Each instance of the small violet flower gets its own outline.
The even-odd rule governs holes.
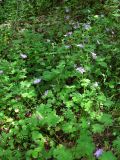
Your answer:
[[[79,71],[82,75],[85,71],[86,72],[84,68],[83,67],[79,67],[75,69],[77,70],[75,71]]]
[[[97,57],[96,53],[92,52],[91,52],[93,60],[94,59],[98,58]]]
[[[70,16],[68,15],[64,18],[67,20],[71,19],[70,18]]]
[[[65,12],[68,13],[70,12],[70,9],[69,8],[65,8]]]
[[[25,54],[20,54],[21,58],[26,59],[27,57],[27,55]]]
[[[97,158],[102,155],[103,151],[103,149],[100,149],[96,150],[96,152],[94,154],[96,157]]]
[[[35,79],[33,83],[34,84],[39,84],[41,81],[41,79]]]
[[[3,74],[3,70],[0,70],[0,74]]]
[[[85,30],[89,30],[91,28],[90,24],[84,24],[83,26]]]
[[[69,32],[64,35],[66,37],[72,35],[72,32]]]
[[[84,48],[84,45],[82,44],[78,44],[75,46],[82,48]]]

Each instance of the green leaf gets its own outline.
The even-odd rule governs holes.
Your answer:
[[[65,146],[60,145],[54,150],[54,154],[53,152],[55,158],[58,160],[73,160],[72,152],[64,147]]]
[[[39,150],[36,149],[32,151],[32,157],[34,158],[38,158],[38,156]]]
[[[52,80],[52,79],[56,78],[56,76],[60,73],[59,69],[53,69],[50,71],[44,71],[43,74],[42,79],[48,81]]]
[[[107,106],[109,109],[114,103],[109,99],[108,99],[104,102],[104,106]]]
[[[55,75],[51,72],[49,71],[44,71],[43,74],[42,79],[48,81],[53,79]]]
[[[88,135],[87,131],[83,131],[80,136],[80,137],[77,141],[77,145],[75,149],[76,158],[81,158],[83,156],[88,156],[89,157],[93,155],[93,152],[95,148],[95,146],[91,137],[91,136]]]
[[[109,152],[104,152],[100,158],[100,160],[117,160],[117,158],[115,157],[111,151],[107,151]]]
[[[104,131],[104,126],[99,124],[96,124],[92,125],[92,131],[95,133],[100,133]]]
[[[28,91],[21,93],[21,96],[24,98],[30,98],[35,97],[35,93],[34,90],[28,90]]]
[[[71,122],[67,122],[63,124],[62,128],[65,133],[71,133],[77,130],[77,128],[73,125],[75,124]]]
[[[48,124],[50,126],[54,126],[58,123],[60,123],[58,122],[62,119],[57,115],[56,114],[53,110],[52,112],[48,113],[46,117],[44,118],[44,122]]]
[[[37,131],[33,131],[32,134],[32,136],[33,140],[42,139],[43,137],[41,133]]]
[[[82,79],[81,82],[81,86],[87,87],[90,83],[90,80],[88,79]]]
[[[120,137],[117,137],[117,139],[113,141],[113,145],[119,154],[120,152]]]
[[[105,126],[111,126],[113,122],[112,116],[109,114],[103,113],[105,114],[103,114],[98,118],[99,122],[103,123]]]
[[[106,100],[106,96],[105,98],[104,94],[102,94],[98,96],[97,97],[100,102],[105,102]]]
[[[89,127],[88,122],[89,122],[85,117],[81,117],[81,126],[83,129],[87,129]]]
[[[0,147],[0,157],[2,157],[4,153],[2,152],[4,151],[2,147]]]

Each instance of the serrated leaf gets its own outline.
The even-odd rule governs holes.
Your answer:
[[[113,145],[119,154],[120,152],[120,137],[117,137],[117,139],[113,141]]]
[[[111,151],[107,151],[109,152],[104,152],[100,158],[100,160],[117,160],[117,158],[115,157]]]
[[[83,156],[87,156],[85,155],[90,156],[92,156],[93,152],[95,148],[95,146],[91,137],[91,136],[88,135],[86,131],[85,131],[81,133],[80,137],[77,141],[77,145],[75,149],[76,151],[75,150],[76,154],[76,158],[81,158]]]
[[[43,74],[42,79],[47,81],[52,80],[55,75],[51,72],[49,71],[44,71]]]
[[[106,126],[111,126],[113,122],[112,116],[109,114],[105,114],[105,113],[101,115],[98,120],[100,120],[98,121],[102,123]]]
[[[42,137],[41,133],[37,131],[33,131],[32,134],[33,141],[34,140],[36,140],[42,138]]]
[[[71,133],[77,130],[74,125],[74,123],[70,122],[72,123],[68,122],[66,123],[64,123],[62,127],[63,131],[66,133]]]
[[[92,125],[92,131],[95,133],[100,133],[104,131],[104,126],[99,124],[96,124]]]
[[[67,149],[63,146],[61,145],[59,145],[54,151],[54,157],[58,160],[73,160],[72,152]]]

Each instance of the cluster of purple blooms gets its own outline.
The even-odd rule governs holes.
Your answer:
[[[67,7],[65,8],[65,12],[67,15],[65,17],[66,20],[69,20],[69,24],[72,25],[72,26],[74,29],[78,29],[80,27],[80,23],[78,22],[73,22],[75,21],[70,19],[70,15],[69,14],[71,10]],[[91,25],[89,21],[88,23],[84,23],[82,26],[84,30],[90,30],[91,29]],[[92,52],[91,51],[91,55],[94,60],[98,57],[97,56],[96,53]],[[68,32],[63,36],[67,37],[72,35],[73,33],[74,32],[70,31]],[[80,43],[81,44],[76,44],[76,46],[82,49],[83,47],[84,49],[84,45]],[[71,48],[71,45],[66,45],[65,48],[67,49]],[[100,45],[99,39],[98,41],[97,39],[97,44]]]
[[[42,79],[38,78],[34,80],[33,83],[34,84],[38,84],[42,81],[40,80]],[[22,53],[20,55],[22,59],[26,59],[27,57],[27,55]]]
[[[97,149],[94,154],[95,157],[98,158],[103,154],[103,149]],[[76,66],[75,64],[76,71],[80,72],[82,74],[86,72],[86,70],[82,67],[81,66],[76,68]],[[89,23],[85,23],[84,25],[83,23],[83,26],[85,30],[89,30],[91,27]],[[38,78],[34,80],[33,83],[34,84],[38,84],[42,81],[40,80],[42,79]],[[91,51],[91,55],[94,60],[98,57],[97,56],[96,53],[92,52]],[[28,55],[24,54],[21,53],[20,55],[22,59],[26,59],[28,57],[26,56]],[[71,31],[69,32],[68,32],[64,35],[65,37],[70,36],[72,35],[72,31]],[[77,23],[78,24],[73,23],[74,25],[74,29],[75,29],[79,28],[79,24]],[[84,45],[82,44],[77,44],[76,46],[80,48],[84,48]],[[70,12],[70,9],[69,8],[65,8],[65,12],[68,14]],[[98,82],[96,82],[92,85],[95,87],[98,87]],[[44,93],[44,96],[47,96],[48,95],[48,91],[47,89]],[[71,45],[66,45],[65,48],[71,48]],[[68,15],[64,18],[68,19],[66,20],[70,19],[70,16]],[[36,118],[40,119],[44,118],[40,115]],[[0,70],[0,74],[4,73],[2,72],[4,71]],[[101,44],[100,43],[97,39],[97,44]],[[47,42],[50,42],[49,38],[48,40],[47,38]],[[107,28],[106,30],[108,31]]]
[[[94,154],[95,157],[98,158],[102,155],[103,151],[103,149],[97,149],[95,153]]]

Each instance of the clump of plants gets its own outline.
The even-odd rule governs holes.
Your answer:
[[[120,34],[119,15],[119,4],[117,0],[106,1],[103,3],[99,1],[92,5],[93,2],[75,1],[66,1],[61,3],[56,1],[54,3],[43,1],[31,1],[17,2],[13,0],[11,1],[3,2],[0,13],[2,13],[0,29],[0,107],[0,160],[31,160],[35,159],[46,160],[107,160],[120,160],[120,122],[119,113],[120,109],[119,104],[119,63],[120,59],[119,52],[120,48],[119,43]],[[46,8],[51,12],[45,13]],[[16,5],[19,9],[15,12]],[[19,7],[18,2],[20,3],[22,8]],[[41,7],[42,12],[38,12]],[[22,10],[21,14],[18,10]],[[81,14],[79,13],[81,9]]]

